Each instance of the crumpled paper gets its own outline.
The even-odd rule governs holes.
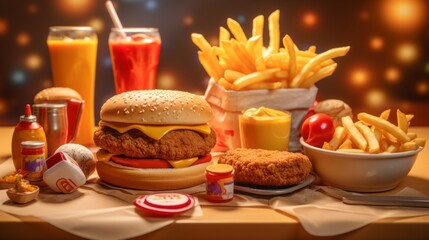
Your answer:
[[[316,186],[311,188],[307,188],[296,192],[290,195],[276,197],[271,199],[269,205],[274,209],[282,211],[298,218],[304,229],[310,234],[316,236],[335,236],[355,230],[373,222],[381,219],[397,217],[412,217],[416,216],[429,215],[429,208],[416,208],[402,207],[380,206],[348,205],[337,199],[326,195],[320,191],[323,187]],[[407,187],[394,194],[398,196],[416,196],[421,197],[426,196],[411,188]]]

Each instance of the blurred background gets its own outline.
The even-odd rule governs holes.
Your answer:
[[[347,56],[337,59],[339,65],[334,75],[317,83],[319,90],[317,100],[332,98],[340,99],[348,103],[356,113],[363,111],[376,114],[387,108],[415,114],[412,125],[416,126],[429,125],[429,74],[429,21],[428,16],[429,2],[424,0],[367,0],[353,1],[331,0],[250,0],[117,0],[113,2],[125,27],[156,27],[160,29],[162,40],[161,56],[158,72],[158,88],[184,90],[203,95],[209,78],[198,61],[197,50],[190,38],[192,32],[202,33],[212,44],[217,45],[219,26],[226,26],[226,19],[230,17],[238,21],[249,36],[253,17],[262,14],[266,17],[276,9],[280,9],[281,35],[289,34],[300,49],[313,45],[317,45],[317,53],[334,47],[350,45],[351,49]],[[107,41],[112,22],[106,10],[103,0],[20,0],[16,1],[0,1],[0,125],[15,125],[23,113],[25,104],[31,103],[35,94],[42,89],[53,86],[46,40],[49,26],[58,25],[89,25],[97,30],[98,42],[95,102],[96,116],[98,121],[98,110],[105,101],[114,94],[113,74]]]

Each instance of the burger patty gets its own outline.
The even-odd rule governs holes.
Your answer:
[[[216,143],[216,135],[213,130],[207,135],[191,130],[175,130],[168,133],[159,140],[152,139],[140,131],[135,129],[122,133],[109,127],[104,126],[96,128],[94,135],[94,141],[97,146],[106,150],[113,154],[118,154],[138,158],[156,158],[170,160],[174,160],[185,159],[200,156],[204,156],[209,153]]]

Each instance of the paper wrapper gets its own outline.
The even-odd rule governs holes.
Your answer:
[[[24,205],[16,204],[9,200],[5,190],[0,190],[0,210],[18,216],[34,216],[54,226],[67,232],[86,239],[127,239],[144,235],[151,232],[164,227],[175,222],[179,217],[159,217],[138,211],[132,203],[135,198],[142,192],[138,192],[131,194],[121,189],[117,190],[98,184],[98,177],[95,176],[90,178],[87,183],[74,192],[69,194],[55,193],[47,187],[41,188],[41,191],[37,199]],[[202,216],[202,211],[197,197],[195,203],[194,208],[180,215],[180,217],[192,216]],[[13,170],[13,161],[10,159],[0,165],[0,176],[4,176]],[[197,188],[188,190],[192,193],[201,190]],[[7,239],[9,236],[2,236]]]
[[[415,217],[429,214],[429,208],[420,208],[384,206],[348,205],[339,200],[326,195],[320,191],[326,186],[314,186],[311,188],[306,188],[290,195],[275,197],[270,200],[270,206],[274,209],[287,213],[298,218],[304,229],[310,234],[314,236],[334,236],[350,232],[365,226],[380,219],[393,218]],[[398,192],[390,195],[399,196],[408,196],[427,197],[413,188],[405,187]]]
[[[308,89],[302,88],[294,88],[271,90],[258,90],[236,91],[226,90],[211,79],[205,93],[205,98],[211,106],[214,114],[214,119],[210,122],[210,126],[216,131],[217,137],[217,143],[213,151],[224,151],[241,147],[238,117],[244,111],[250,108],[258,108],[262,106],[279,110],[290,112],[292,117],[290,138],[289,145],[289,151],[298,151],[302,148],[299,142],[300,134],[300,127],[303,120],[309,109],[313,104],[317,94],[318,89],[314,86]]]

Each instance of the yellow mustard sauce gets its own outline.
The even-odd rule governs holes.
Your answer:
[[[241,145],[245,148],[258,148],[270,150],[275,150],[286,151],[288,150],[291,122],[291,117],[290,113],[264,107],[258,108],[251,108],[245,111],[239,118]]]

